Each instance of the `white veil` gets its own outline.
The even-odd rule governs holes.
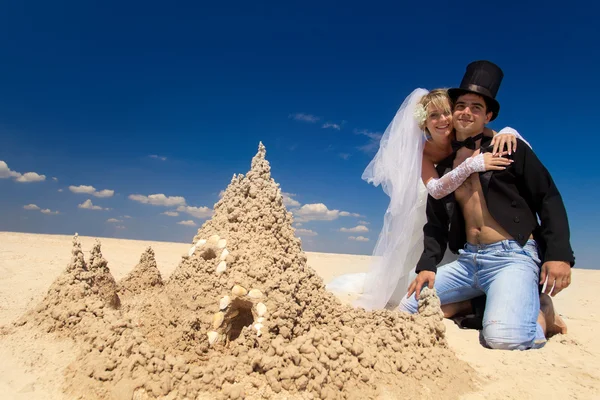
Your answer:
[[[406,293],[409,282],[414,275],[414,269],[423,249],[423,236],[422,229],[426,221],[425,211],[427,195],[426,189],[421,180],[421,167],[424,142],[424,137],[413,115],[416,105],[428,91],[418,87],[403,102],[381,139],[379,151],[363,173],[362,179],[377,186],[381,184],[383,190],[390,198],[390,203],[384,217],[384,224],[374,249],[372,264],[368,273],[342,275],[331,281],[327,286],[327,290],[347,295],[360,295],[353,305],[370,310],[396,307]]]

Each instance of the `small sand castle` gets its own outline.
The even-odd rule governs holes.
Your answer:
[[[234,175],[223,196],[214,206],[214,216],[199,229],[190,249],[170,277],[163,283],[151,249],[147,249],[131,274],[116,284],[100,251],[100,243],[95,245],[86,264],[77,235],[74,239],[72,262],[53,284],[41,304],[23,316],[17,324],[33,326],[74,339],[81,348],[81,354],[67,372],[66,393],[84,398],[121,399],[309,398],[340,399],[399,398],[419,396],[423,388],[419,380],[425,376],[436,378],[441,387],[427,388],[442,393],[445,384],[469,386],[469,373],[447,348],[439,303],[434,293],[425,290],[422,295],[420,315],[410,315],[387,310],[369,312],[343,305],[325,288],[321,278],[309,267],[299,239],[294,234],[292,214],[285,209],[279,185],[272,179],[265,149],[261,142],[247,175]]]
[[[155,259],[155,254],[152,248],[149,246],[141,256],[139,262],[130,273],[119,282],[119,291],[123,296],[128,294],[135,295],[140,294],[146,291],[150,288],[158,288],[163,286],[163,281]]]

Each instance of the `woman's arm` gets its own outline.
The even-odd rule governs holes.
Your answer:
[[[527,146],[531,148],[531,145],[520,135],[518,131],[510,127],[506,127],[498,132],[492,130],[492,134],[493,138],[490,144],[494,146],[492,153],[495,155],[499,150],[502,151],[505,149],[509,155],[514,151],[516,151],[517,145],[517,138],[523,141]]]
[[[513,161],[502,157],[495,157],[490,153],[484,153],[471,156],[464,161],[457,167],[440,178],[435,168],[433,161],[427,157],[423,155],[422,168],[422,180],[426,187],[429,194],[436,199],[440,199],[453,192],[472,174],[476,172],[482,172],[488,170],[503,170]]]

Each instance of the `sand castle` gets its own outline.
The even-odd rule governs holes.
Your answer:
[[[73,339],[82,351],[68,370],[65,391],[69,397],[115,399],[318,398],[329,399],[401,398],[422,395],[423,385],[418,380],[429,377],[429,394],[442,393],[445,384],[462,382],[469,387],[469,371],[447,348],[439,303],[433,292],[423,291],[420,315],[410,315],[387,310],[368,312],[341,304],[325,287],[320,277],[307,265],[300,241],[294,234],[292,214],[285,209],[279,185],[272,179],[265,149],[261,142],[247,175],[234,175],[223,196],[214,206],[214,216],[203,224],[194,238],[190,249],[171,276],[164,282],[158,270],[152,249],[147,249],[130,275],[116,284],[96,242],[86,263],[78,238],[74,237],[71,263],[52,285],[42,302],[16,322],[16,326],[30,326]]]

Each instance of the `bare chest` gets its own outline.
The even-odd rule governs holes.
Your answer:
[[[471,203],[479,203],[482,196],[482,190],[478,174],[475,173],[468,177],[455,191],[455,197],[458,202],[464,206]],[[460,149],[453,164],[453,168],[455,168],[463,162],[467,158],[473,155],[473,151],[466,149]]]

